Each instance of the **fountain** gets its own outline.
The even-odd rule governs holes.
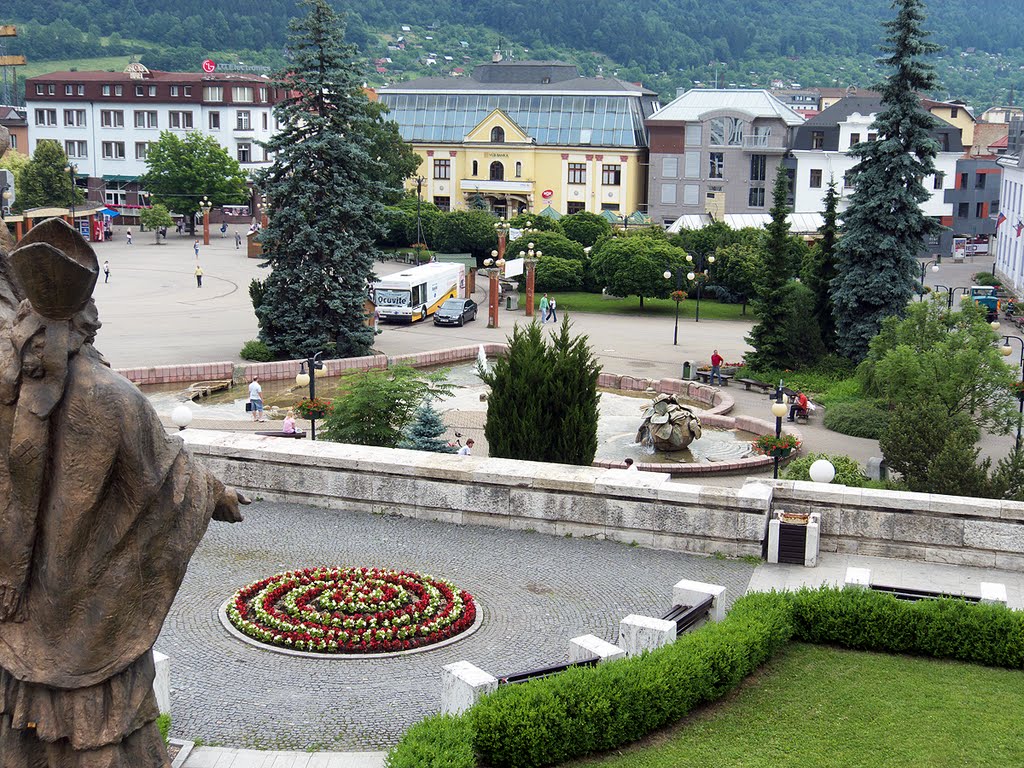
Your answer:
[[[643,412],[643,421],[637,432],[635,442],[661,452],[673,452],[683,450],[703,434],[700,420],[689,407],[679,404],[674,395],[662,393],[655,396],[650,405]]]

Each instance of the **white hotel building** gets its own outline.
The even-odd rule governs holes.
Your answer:
[[[1024,288],[1024,225],[1024,168],[1019,154],[1009,154],[1000,158],[998,162],[1002,169],[999,211],[1006,217],[998,227],[996,233],[996,253],[995,264],[997,273],[1016,295],[1020,295]]]
[[[87,190],[89,200],[115,206],[133,207],[147,202],[137,180],[146,170],[145,159],[150,146],[165,129],[175,132],[199,131],[214,137],[249,172],[264,167],[270,162],[258,142],[268,140],[276,129],[271,109],[281,96],[266,78],[253,74],[201,73],[170,73],[149,70],[139,64],[132,64],[123,72],[57,72],[27,79],[25,88],[30,152],[43,140],[56,140],[64,149],[71,163],[77,167],[77,184]]]

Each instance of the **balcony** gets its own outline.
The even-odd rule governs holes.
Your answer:
[[[742,150],[764,154],[782,154],[786,152],[786,147],[780,144],[776,144],[771,141],[772,137],[764,135],[745,135],[742,139]]]
[[[462,192],[480,191],[482,193],[529,193],[534,190],[534,181],[523,181],[493,180],[474,178],[460,180]]]

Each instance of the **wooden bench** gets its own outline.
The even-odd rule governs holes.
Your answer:
[[[795,421],[798,423],[802,422],[806,424],[813,418],[816,411],[811,409],[812,408],[808,408],[802,411],[798,411],[795,416]]]
[[[765,382],[747,378],[738,378],[736,381],[743,384],[746,391],[750,391],[753,386],[761,390],[763,394],[768,394],[773,391],[773,386]]]
[[[711,371],[701,371],[697,370],[696,374],[699,380],[704,383],[710,384]],[[732,375],[721,374],[721,382],[722,386],[728,386],[729,380],[733,378]]]
[[[292,433],[287,433],[280,431],[259,431],[254,434],[258,435],[276,437],[298,439],[302,439],[306,437],[306,432],[303,430],[298,430]]]

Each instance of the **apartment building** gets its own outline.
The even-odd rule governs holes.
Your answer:
[[[145,159],[151,145],[164,130],[183,134],[196,130],[214,137],[246,170],[253,171],[270,163],[259,142],[269,139],[276,129],[272,109],[280,96],[265,77],[248,74],[173,73],[150,70],[138,63],[129,65],[123,72],[56,72],[26,79],[26,114],[28,125],[28,143],[33,151],[40,140],[54,140],[61,144],[76,170],[77,183],[86,191],[90,200],[113,206],[145,205],[146,197],[137,180],[146,171]]]

